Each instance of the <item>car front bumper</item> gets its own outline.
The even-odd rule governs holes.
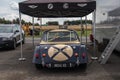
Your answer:
[[[0,41],[0,48],[9,47],[11,47],[13,45],[14,41],[10,40],[6,40],[8,41]]]

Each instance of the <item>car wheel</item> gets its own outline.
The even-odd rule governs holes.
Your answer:
[[[44,67],[40,64],[35,64],[36,69],[40,70],[41,69]]]
[[[25,44],[25,36],[23,36],[23,40],[22,43]]]
[[[13,40],[12,49],[16,49],[16,40],[15,39]]]

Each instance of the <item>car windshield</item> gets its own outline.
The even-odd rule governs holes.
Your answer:
[[[71,31],[65,31],[61,32],[63,31],[59,31],[57,32],[48,32],[46,37],[46,41],[49,42],[64,42],[73,41],[77,40],[77,34],[76,36],[75,32]]]
[[[0,26],[0,33],[12,33],[13,31],[13,27],[11,26]]]

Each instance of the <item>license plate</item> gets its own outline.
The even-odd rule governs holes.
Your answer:
[[[67,64],[54,64],[54,67],[67,67]]]

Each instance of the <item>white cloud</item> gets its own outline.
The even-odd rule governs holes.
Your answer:
[[[21,14],[21,18],[26,21],[28,22],[32,22],[32,17],[28,16],[23,14],[22,16]]]
[[[19,8],[18,3],[14,1],[11,1],[13,2],[9,2],[11,3],[9,4],[11,8],[11,9],[16,10],[20,9]]]
[[[3,14],[1,15],[5,14],[4,15],[7,14],[8,14],[8,8],[4,7],[0,7],[0,14]]]
[[[97,2],[97,17],[96,15],[97,23],[98,23],[102,21],[103,21],[107,20],[108,16],[108,12],[115,9],[116,8],[120,7],[120,0],[96,0]],[[105,15],[102,14],[106,13],[105,14]],[[116,14],[117,14],[117,13],[116,12]]]
[[[5,17],[5,19],[12,20],[18,18],[18,15],[14,13],[12,13],[7,15],[3,17]]]

